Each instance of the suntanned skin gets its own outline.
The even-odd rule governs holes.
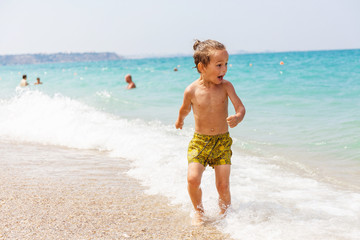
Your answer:
[[[232,128],[236,126],[243,120],[245,113],[245,109],[232,84],[223,78],[227,71],[228,54],[226,50],[215,50],[210,59],[210,63],[206,66],[199,62],[198,67],[200,73],[200,78],[193,82],[185,89],[183,103],[180,109],[178,118],[175,124],[177,129],[182,129],[185,117],[189,114],[192,107],[195,120],[195,132],[206,135],[216,135],[228,132],[228,127]],[[202,218],[204,210],[202,203],[202,192],[200,187],[202,175],[205,167],[199,163],[190,163],[188,167],[188,191],[195,209],[195,217],[192,224],[196,225],[201,224],[203,220]],[[223,214],[231,203],[231,198],[229,186],[230,165],[219,165],[215,167],[216,185],[219,195],[219,201],[220,213]],[[228,99],[229,97],[235,109],[235,115],[228,116]]]
[[[132,78],[130,74],[128,74],[125,76],[125,80],[128,84],[127,89],[137,88],[136,87],[136,86],[134,82],[133,83]]]

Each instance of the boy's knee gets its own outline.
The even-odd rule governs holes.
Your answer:
[[[218,182],[216,185],[218,191],[222,193],[225,193],[229,191],[229,183],[227,182]]]
[[[194,176],[188,176],[187,181],[188,181],[188,185],[196,187],[200,186],[201,182],[201,178]]]

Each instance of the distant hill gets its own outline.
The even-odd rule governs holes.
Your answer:
[[[87,53],[65,53],[43,54],[30,54],[8,55],[0,55],[0,65],[5,65],[28,64],[51,63],[64,62],[92,62],[96,61],[117,60],[124,59],[115,53],[109,52],[102,52],[98,53],[94,52],[89,52]]]

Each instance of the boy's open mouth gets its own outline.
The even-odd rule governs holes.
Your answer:
[[[218,76],[218,78],[220,81],[223,80],[223,76]]]

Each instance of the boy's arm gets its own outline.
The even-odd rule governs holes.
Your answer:
[[[245,108],[242,102],[238,96],[237,95],[233,86],[230,82],[228,82],[224,85],[226,86],[227,93],[234,107],[236,113],[235,114],[228,117],[227,120],[228,125],[232,128],[238,125],[243,119],[245,115]]]
[[[178,118],[175,124],[177,130],[178,128],[182,129],[182,128],[184,124],[184,120],[186,116],[190,113],[191,109],[191,93],[189,88],[187,88],[184,93],[184,97],[182,106],[180,107],[179,114]]]

